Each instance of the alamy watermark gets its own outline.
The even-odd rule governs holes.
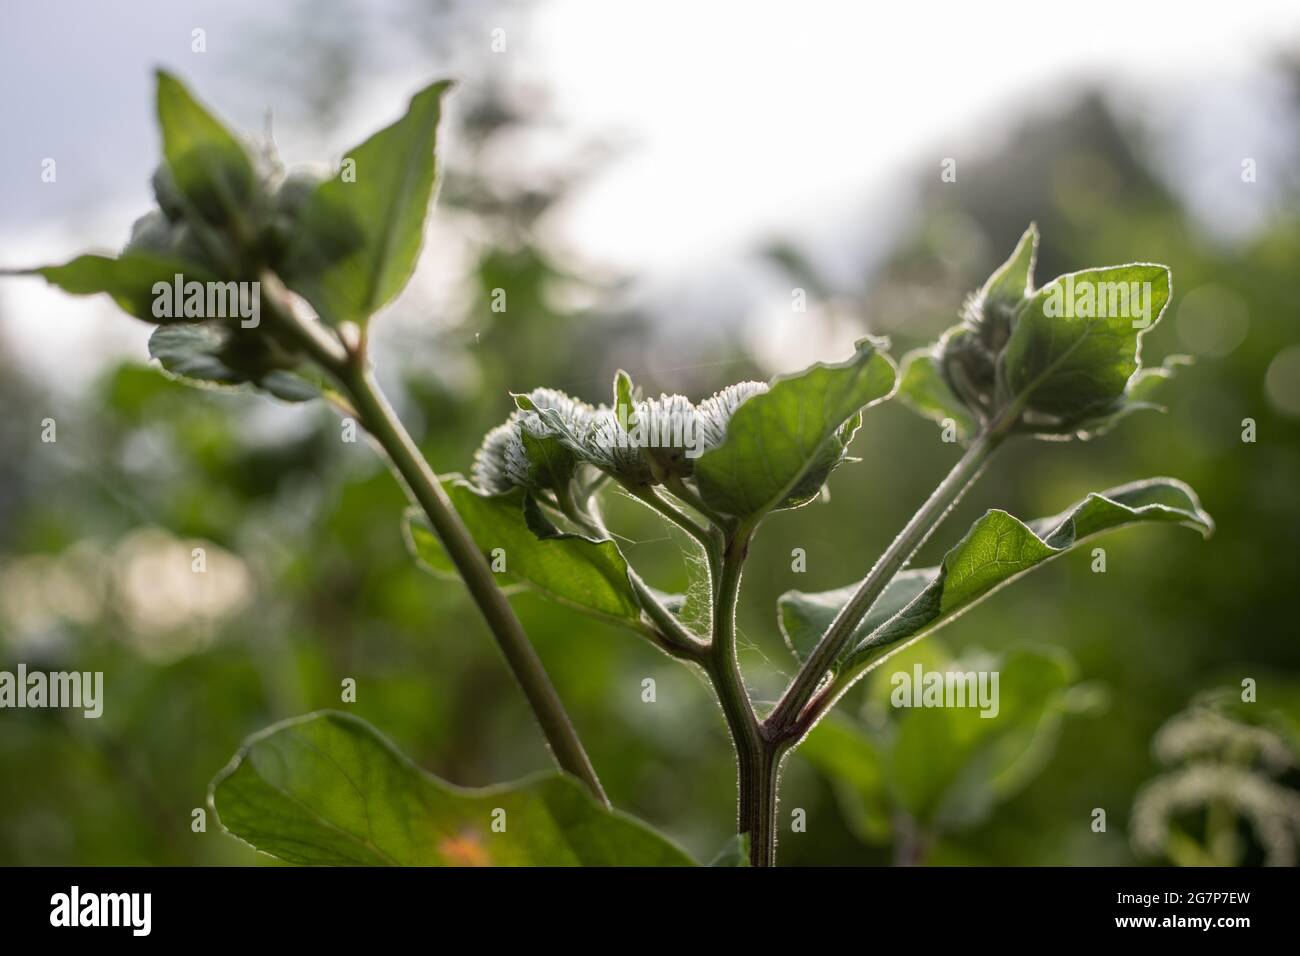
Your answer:
[[[995,718],[999,712],[999,685],[1000,675],[998,671],[926,671],[918,662],[911,671],[897,671],[889,678],[893,689],[890,696],[891,704],[897,708],[923,707],[928,708],[979,708],[981,718]]]
[[[20,662],[16,672],[0,671],[0,709],[50,708],[83,710],[84,718],[98,719],[103,713],[103,672],[58,671],[54,672],[28,671],[27,666]]]
[[[620,403],[613,411],[619,427],[600,432],[595,440],[604,447],[682,449],[686,457],[692,459],[699,457],[707,448],[699,419],[693,408],[661,408],[653,403],[636,407]]]
[[[183,274],[176,272],[172,282],[158,281],[152,287],[153,298],[152,315],[159,319],[194,319],[239,318],[241,328],[256,328],[260,323],[260,281],[209,281],[185,280]]]
[[[1089,318],[1130,318],[1134,328],[1143,329],[1151,324],[1152,291],[1150,282],[1123,282],[1083,280],[1076,284],[1074,274],[1067,274],[1050,286],[1042,308],[1046,317]]]
[[[68,893],[56,893],[51,898],[50,925],[54,927],[129,927],[135,937],[148,936],[151,931],[151,892],[116,893],[82,893],[78,885],[73,885]]]

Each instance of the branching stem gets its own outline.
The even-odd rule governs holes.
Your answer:
[[[852,639],[855,629],[896,574],[901,571],[976,478],[989,458],[1018,420],[1019,408],[1014,406],[981,431],[927,500],[907,523],[870,571],[850,600],[838,614],[764,723],[764,730],[777,741],[792,742],[803,736],[815,721],[809,717],[825,712],[822,703],[830,704],[845,688],[826,680]],[[809,712],[810,701],[815,709]]]

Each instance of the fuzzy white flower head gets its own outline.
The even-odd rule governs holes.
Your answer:
[[[699,404],[697,411],[701,441],[705,450],[720,445],[725,437],[727,426],[732,416],[742,404],[753,396],[767,392],[769,387],[766,383],[755,381],[744,381],[724,388]]]
[[[527,394],[530,409],[517,409],[504,424],[489,432],[475,456],[471,476],[476,485],[489,493],[500,494],[518,487],[534,490],[552,488],[571,479],[576,462],[571,445],[573,436],[584,434],[589,428],[594,409],[556,389],[538,388]],[[551,418],[552,414],[559,419],[558,427]]]
[[[517,466],[521,456],[526,462],[526,457],[519,434],[517,421],[513,417],[506,422],[489,431],[475,454],[471,470],[472,481],[480,489],[492,494],[505,494],[521,484],[520,477],[526,477],[526,468],[521,476]]]
[[[629,440],[629,433],[625,427],[628,415],[625,411],[621,416],[607,406],[602,405],[594,411],[583,441],[584,450],[590,463],[607,473],[635,484],[651,484],[653,480],[653,471],[642,445]]]

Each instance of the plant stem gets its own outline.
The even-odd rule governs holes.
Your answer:
[[[466,585],[526,697],[555,760],[562,769],[580,779],[603,805],[610,803],[550,678],[486,561],[434,473],[380,389],[369,368],[363,348],[346,349],[320,327],[298,319],[276,281],[271,284],[273,319],[280,331],[291,336],[314,360],[335,377],[348,395],[361,423],[382,449],[407,493],[424,511],[434,531]]]
[[[893,865],[897,867],[909,867],[920,866],[924,861],[926,849],[925,835],[916,821],[906,814],[901,814],[894,820],[894,844]]]
[[[905,526],[872,568],[850,600],[840,611],[764,723],[766,733],[778,740],[791,740],[802,736],[812,724],[804,718],[805,709],[852,638],[855,629],[888,584],[913,556],[970,485],[1018,417],[1018,409],[1013,409],[986,428],[974,439],[962,457]]]
[[[492,571],[450,501],[437,478],[382,393],[369,370],[358,368],[342,380],[366,429],[383,449],[414,500],[420,505],[486,621],[528,701],[559,766],[582,780],[602,803],[609,802],[552,682],[503,592],[495,582]]]
[[[735,615],[742,569],[752,531],[743,527],[729,538],[723,556],[714,607],[714,623],[709,655],[703,663],[723,711],[737,757],[738,779],[737,833],[750,835],[750,863],[755,866],[772,866],[775,854],[775,808],[776,752],[762,732],[746,688],[736,654]]]
[[[741,770],[739,803],[744,816],[740,823],[739,832],[748,834],[750,839],[750,862],[753,867],[769,867],[775,865],[777,824],[776,813],[779,768],[783,754],[765,744]]]

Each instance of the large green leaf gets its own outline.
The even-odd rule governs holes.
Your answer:
[[[23,271],[17,274],[38,275],[69,294],[78,295],[108,294],[121,309],[134,317],[156,324],[177,321],[171,317],[154,315],[154,305],[160,300],[153,287],[161,282],[172,288],[177,273],[183,275],[186,281],[208,282],[214,277],[201,267],[180,258],[141,252],[129,252],[116,257],[94,254],[84,254],[63,265],[41,267]]]
[[[1171,295],[1171,274],[1166,266],[1140,263],[1078,272],[1059,277],[1038,291],[1019,309],[1002,361],[1001,373],[1009,393],[1023,401],[1028,410],[1074,422],[1107,410],[1123,399],[1127,385],[1139,366],[1141,337],[1160,320]]]
[[[157,113],[162,135],[164,155],[175,185],[181,194],[210,223],[223,224],[239,220],[256,191],[256,176],[251,158],[243,145],[215,116],[198,102],[178,79],[164,71],[157,71]]]
[[[422,771],[366,722],[344,713],[322,712],[277,724],[248,739],[210,787],[210,801],[224,829],[257,849],[288,862],[312,865],[545,866],[693,866],[686,853],[641,822],[598,805],[576,779],[555,773],[539,775],[516,783],[482,789],[462,789]]]
[[[1029,428],[1037,437],[1053,439],[1064,436],[1088,439],[1104,434],[1132,413],[1145,410],[1161,412],[1166,410],[1156,399],[1169,380],[1173,378],[1178,368],[1192,364],[1192,358],[1182,355],[1169,355],[1160,366],[1141,367],[1129,381],[1123,394],[1117,401],[1089,417],[1070,422],[1057,429],[1040,425]]]
[[[694,474],[704,501],[713,509],[746,519],[756,519],[775,508],[797,507],[815,497],[832,468],[839,463],[859,421],[858,412],[892,395],[896,384],[896,369],[878,340],[864,339],[851,359],[837,364],[817,363],[802,372],[774,380],[769,390],[746,399],[729,419],[722,443],[699,456]]]
[[[891,582],[858,627],[840,662],[841,668],[860,669],[873,665],[901,644],[940,627],[1012,580],[1101,532],[1133,523],[1175,523],[1194,527],[1208,536],[1214,525],[1189,487],[1173,478],[1155,478],[1092,494],[1063,513],[1026,524],[1001,509],[987,512],[946,556],[938,568],[908,570]],[[786,592],[779,600],[780,621],[790,647],[806,656],[858,586],[854,585],[823,593]]]
[[[900,810],[927,830],[952,830],[980,822],[995,804],[1010,797],[1038,776],[1052,756],[1064,715],[1086,709],[1096,697],[1076,681],[1075,664],[1062,650],[1051,648],[1017,647],[997,657],[974,652],[958,660],[911,653],[899,656],[893,674],[878,673],[868,706],[878,715],[872,727],[835,713],[817,725],[798,751],[831,779],[850,823],[863,840],[881,843],[889,834],[889,822]],[[983,673],[987,691],[992,689],[991,675],[997,674],[996,711],[975,706],[905,707],[919,672],[922,677],[956,672],[978,681]]]
[[[435,148],[443,95],[453,86],[448,80],[432,84],[414,96],[405,115],[346,154],[346,160],[355,164],[355,182],[338,175],[320,184],[311,195],[298,218],[280,271],[290,287],[304,296],[327,323],[363,322],[402,291],[414,270],[423,240],[424,225],[439,175]]]
[[[523,584],[555,601],[614,622],[634,626],[640,622],[640,607],[629,580],[627,564],[616,543],[609,539],[598,540],[559,531],[548,524],[520,488],[505,494],[487,494],[460,477],[449,477],[443,484],[455,508],[488,561],[493,562],[496,549],[502,550],[506,569],[496,576],[504,584]],[[421,511],[412,507],[405,516],[406,538],[414,556],[431,570],[445,575],[454,571],[449,558]]]
[[[997,802],[1010,797],[1041,772],[1053,754],[1062,718],[1081,698],[1067,693],[1077,679],[1074,661],[1058,648],[1016,648],[997,658],[971,654],[949,667],[964,674],[997,673],[998,681],[996,717],[989,718],[977,707],[920,708],[903,711],[887,763],[887,773],[896,799],[913,818],[948,830],[980,822]]]

